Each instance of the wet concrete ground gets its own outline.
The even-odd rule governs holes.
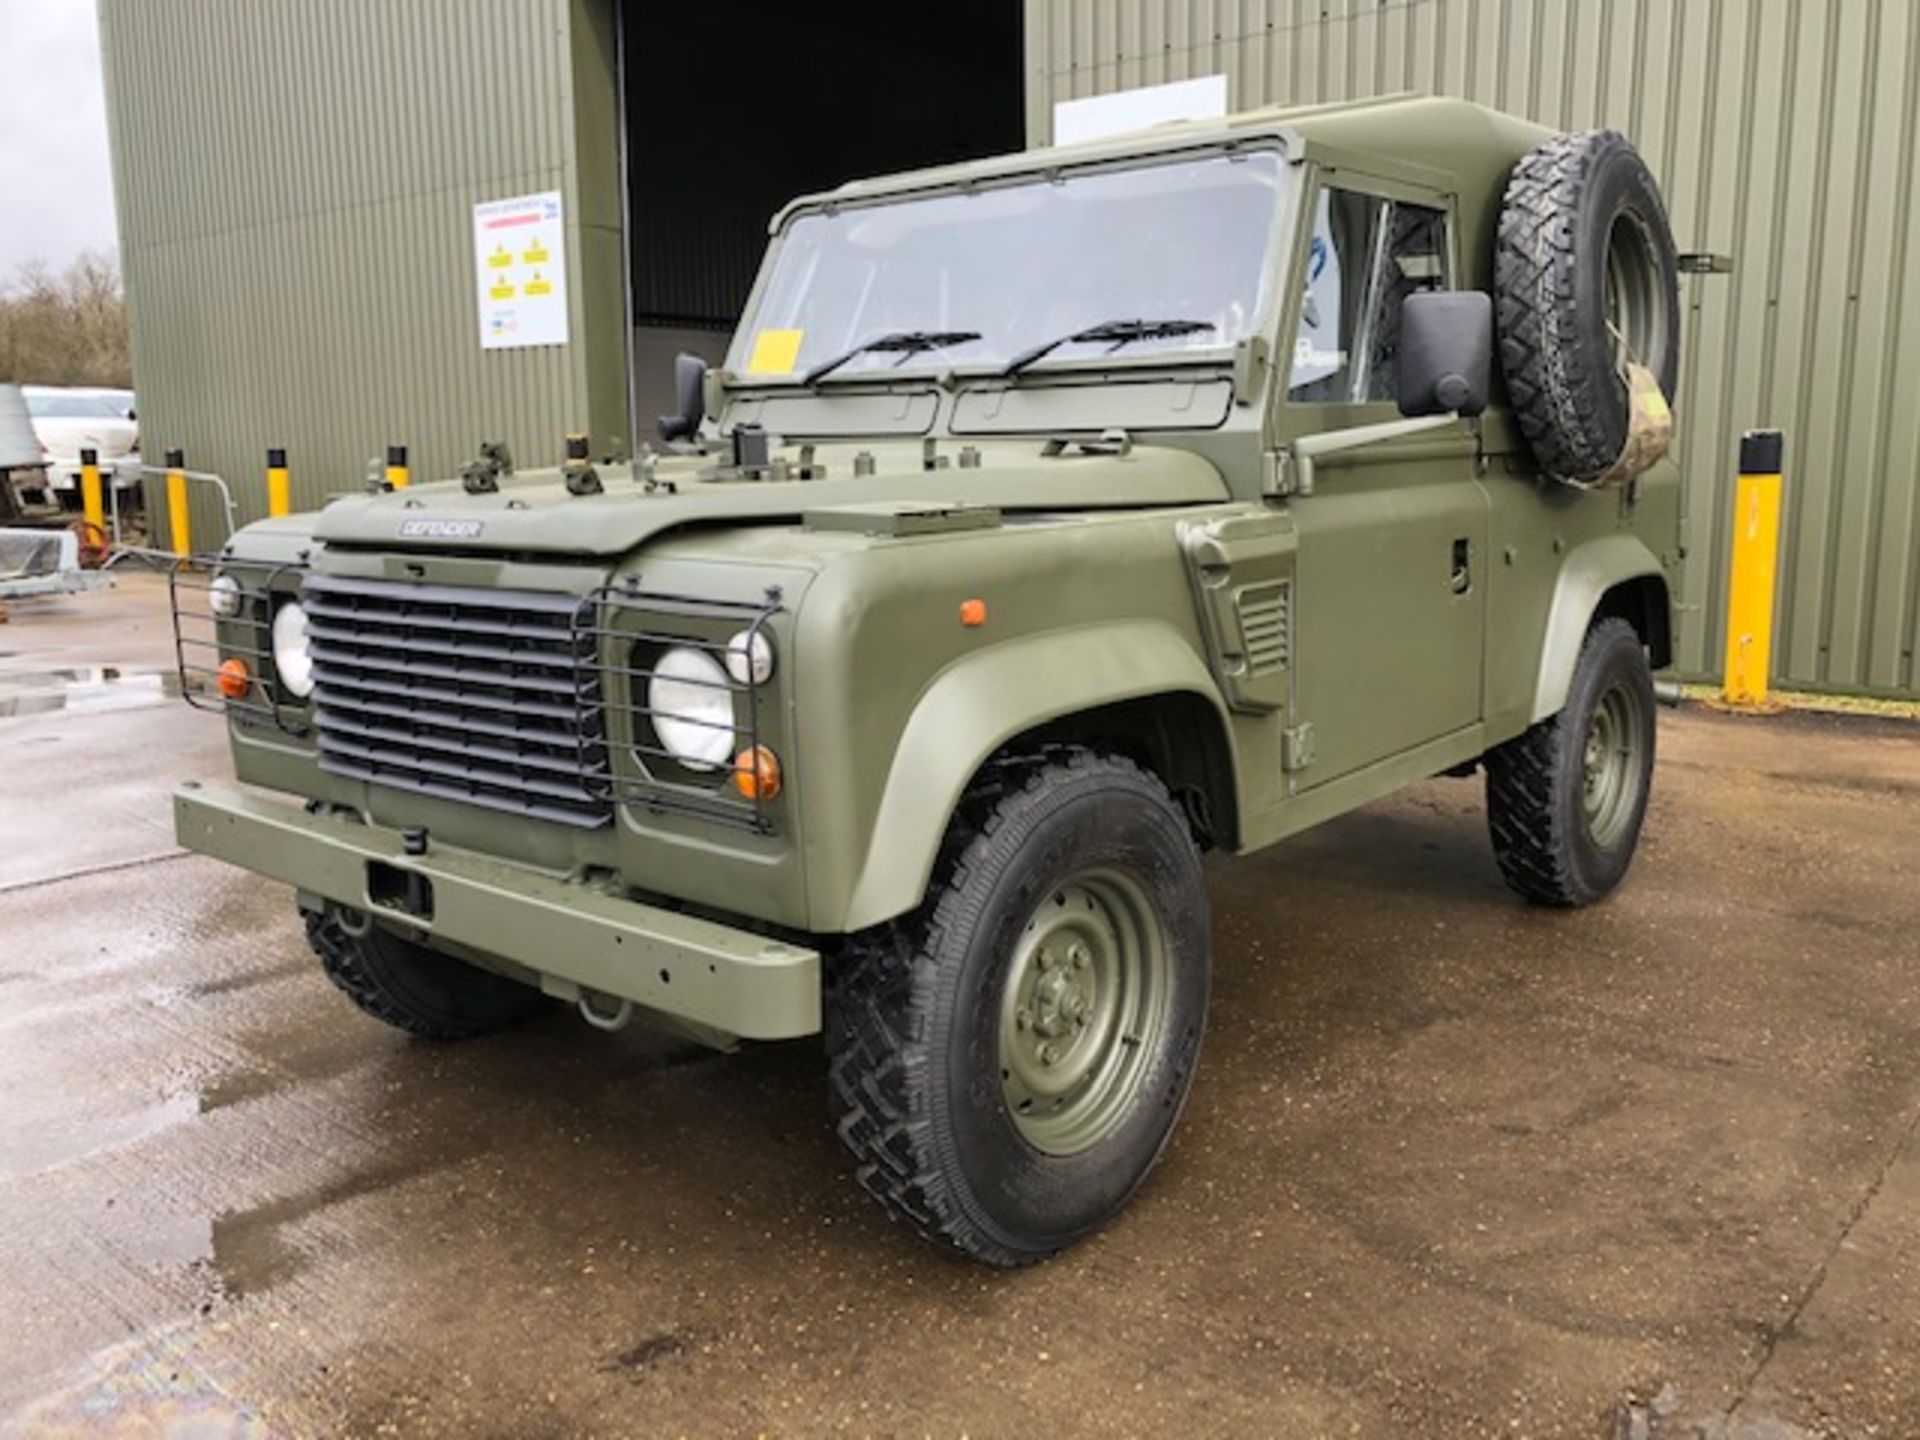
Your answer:
[[[1072,1434],[1920,1436],[1920,725],[1669,715],[1645,851],[1623,892],[1574,916],[1527,910],[1504,892],[1487,852],[1477,782],[1437,781],[1261,856],[1212,866],[1218,950],[1211,1038],[1179,1138],[1131,1210],[1104,1235],[1052,1264],[1008,1276],[947,1261],[887,1222],[852,1184],[824,1118],[822,1059],[812,1043],[712,1056],[635,1035],[600,1036],[566,1013],[467,1048],[412,1045],[355,1012],[319,976],[282,889],[172,850],[165,795],[177,779],[225,770],[221,723],[160,694],[168,636],[154,581],[136,575],[109,594],[17,607],[1,634],[0,789],[0,1434],[210,1435]],[[114,699],[51,710],[62,670],[116,666]]]

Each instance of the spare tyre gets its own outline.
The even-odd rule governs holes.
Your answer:
[[[1602,130],[1558,137],[1533,148],[1514,168],[1506,188],[1498,230],[1495,271],[1497,325],[1504,382],[1515,415],[1541,469],[1557,478],[1582,482],[1604,474],[1621,456],[1628,438],[1630,399],[1627,367],[1632,362],[1647,368],[1671,403],[1679,364],[1679,313],[1676,254],[1668,217],[1656,183],[1631,143],[1618,132]]]

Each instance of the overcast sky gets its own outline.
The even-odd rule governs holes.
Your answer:
[[[59,268],[83,250],[113,250],[116,239],[95,0],[0,0],[0,286],[11,280],[19,263],[37,257]]]

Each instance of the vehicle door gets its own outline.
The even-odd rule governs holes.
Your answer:
[[[1288,793],[1297,794],[1474,726],[1482,719],[1488,501],[1478,476],[1477,443],[1468,421],[1434,431],[1326,455],[1315,461],[1312,492],[1287,499],[1297,532],[1296,664],[1285,760]],[[1285,392],[1276,415],[1282,445],[1305,435],[1398,419],[1395,364],[1401,304],[1413,292],[1451,287],[1460,270],[1452,197],[1341,170],[1322,173],[1310,197],[1297,320],[1278,382]]]

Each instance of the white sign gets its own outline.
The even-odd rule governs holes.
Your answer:
[[[567,344],[569,338],[562,203],[559,191],[478,203],[473,208],[475,259],[481,348],[486,350]]]
[[[1171,121],[1217,118],[1228,114],[1228,91],[1226,75],[1221,74],[1055,103],[1053,114],[1054,144],[1065,145],[1139,130]]]

